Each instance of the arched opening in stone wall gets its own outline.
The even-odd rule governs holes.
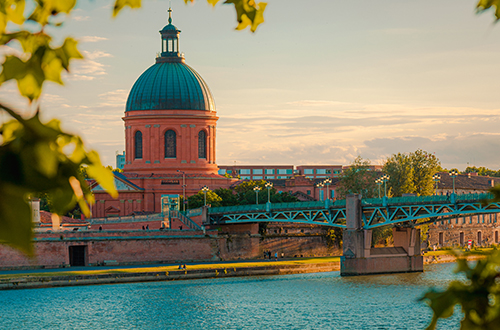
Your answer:
[[[482,232],[480,231],[478,231],[477,236],[477,243],[480,247],[482,244]]]
[[[460,246],[464,246],[465,245],[464,232],[460,232],[460,237],[459,242]]]
[[[441,233],[440,231],[439,236],[438,242],[441,247],[443,246],[444,242],[444,236],[442,231]]]

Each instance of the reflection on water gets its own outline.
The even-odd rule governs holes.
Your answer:
[[[0,292],[1,312],[0,329],[232,329],[424,329],[431,317],[430,308],[416,300],[431,286],[444,287],[455,277],[452,264],[428,265],[424,273],[382,275],[378,276],[340,277],[339,272],[278,276],[126,284],[10,291]],[[457,329],[460,318],[456,317],[439,324],[439,329]]]

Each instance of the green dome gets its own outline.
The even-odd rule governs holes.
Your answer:
[[[189,66],[182,62],[173,62],[167,61],[156,63],[146,70],[137,80],[134,84],[129,94],[126,105],[126,111],[145,110],[198,110],[215,111],[215,106],[213,97],[206,83],[198,73]]]

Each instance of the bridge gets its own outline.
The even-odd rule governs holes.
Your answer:
[[[388,225],[397,226],[414,227],[433,222],[446,220],[459,217],[482,214],[496,213],[500,212],[500,203],[496,202],[484,203],[494,197],[490,194],[470,194],[458,195],[452,194],[448,196],[416,196],[389,198],[361,199],[362,216],[362,227],[366,230]],[[334,201],[326,200],[322,202],[307,202],[246,205],[208,208],[205,224],[209,225],[232,224],[255,222],[280,222],[310,224],[346,228],[346,200],[340,200]]]
[[[341,263],[341,275],[365,275],[372,274],[423,271],[423,258],[420,252],[420,231],[417,227],[424,224],[461,217],[500,212],[500,203],[491,201],[492,194],[475,194],[440,196],[405,197],[372,199],[361,199],[360,195],[348,195],[346,200],[315,202],[287,203],[207,208],[203,209],[202,219],[205,225],[238,224],[256,222],[275,222],[312,224],[343,228],[343,255]],[[393,226],[394,247],[386,248],[371,248],[372,229],[382,226]]]

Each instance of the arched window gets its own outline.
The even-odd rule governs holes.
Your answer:
[[[206,155],[206,134],[203,130],[199,132],[198,137],[198,150],[199,158],[207,158]]]
[[[143,151],[142,138],[142,134],[140,131],[136,131],[135,136],[135,149],[134,147],[135,155],[135,159],[142,159],[143,157]]]
[[[169,130],[165,132],[164,140],[165,144],[165,158],[176,158],[176,134],[173,130]]]

